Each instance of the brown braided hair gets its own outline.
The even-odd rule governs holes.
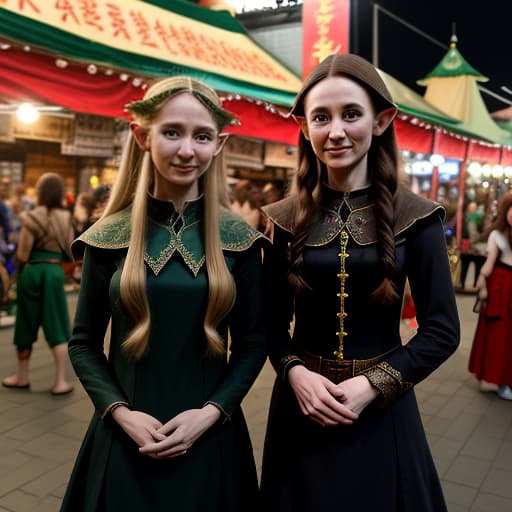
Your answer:
[[[374,136],[368,153],[369,176],[376,193],[375,211],[378,246],[380,264],[383,270],[384,278],[372,295],[377,302],[388,303],[399,298],[392,280],[395,274],[394,205],[398,184],[399,152],[393,127],[391,123],[380,136]],[[305,241],[308,235],[311,220],[321,203],[321,178],[327,175],[326,166],[317,157],[310,143],[301,131],[299,138],[299,164],[292,190],[297,199],[296,204],[293,239],[291,245],[289,282],[296,294],[308,286],[300,275],[303,263],[302,253]],[[308,92],[323,79],[334,76],[345,76],[355,81],[369,93],[377,113],[394,106],[391,95],[375,67],[363,58],[353,54],[336,54],[328,57],[315,67],[310,75],[306,78],[289,115],[304,117],[304,101]]]
[[[508,239],[510,245],[512,248],[512,227],[508,224],[507,219],[507,214],[508,210],[512,207],[512,191],[506,193],[499,199],[498,204],[498,210],[496,219],[493,224],[492,229],[496,229],[505,235]]]

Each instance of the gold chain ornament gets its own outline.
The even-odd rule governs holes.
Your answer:
[[[342,230],[340,234],[340,253],[337,254],[340,259],[340,271],[337,275],[340,280],[340,292],[336,294],[340,300],[340,311],[337,315],[339,318],[339,331],[335,334],[338,336],[339,342],[338,349],[333,353],[339,361],[344,359],[343,351],[344,349],[344,339],[347,334],[344,327],[344,321],[347,315],[345,308],[345,300],[348,296],[345,290],[345,283],[349,275],[346,271],[345,266],[346,259],[350,256],[347,252],[347,247],[349,239],[349,236],[346,230]]]

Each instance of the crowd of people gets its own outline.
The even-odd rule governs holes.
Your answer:
[[[125,108],[132,117],[114,187],[102,186],[78,195],[72,210],[65,205],[64,183],[56,173],[46,173],[39,179],[31,206],[21,191],[1,221],[6,247],[4,267],[14,260],[1,294],[15,280],[17,305],[14,335],[17,370],[1,382],[7,389],[30,390],[29,365],[33,344],[41,327],[55,358],[56,377],[50,393],[61,396],[74,390],[64,369],[69,357],[75,372],[94,405],[94,413],[66,489],[61,511],[79,512],[163,509],[169,501],[182,512],[318,511],[339,509],[341,489],[344,509],[414,512],[446,511],[445,500],[423,428],[413,388],[458,349],[460,327],[446,243],[443,206],[414,194],[404,185],[393,123],[398,110],[376,67],[354,53],[327,56],[304,81],[290,112],[300,127],[299,156],[291,191],[272,183],[238,179],[227,185],[223,153],[227,128],[237,118],[223,107],[218,94],[204,82],[181,75],[160,80]],[[479,380],[497,384],[500,398],[512,400],[512,353],[509,340],[512,327],[512,195],[501,198],[497,218],[488,234],[481,231],[476,205],[469,204],[466,219],[467,255],[480,251],[475,278],[481,310],[468,370]],[[276,374],[268,420],[260,486],[241,404],[269,356]],[[80,285],[76,313],[70,325],[64,290],[64,261],[80,262]],[[399,334],[405,299],[417,319],[417,331],[405,344]],[[467,265],[460,274],[461,286],[466,285]],[[104,345],[109,324],[111,333],[107,354]]]

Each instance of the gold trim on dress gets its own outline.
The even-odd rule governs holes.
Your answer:
[[[347,316],[345,309],[345,300],[348,296],[345,289],[346,280],[349,276],[345,268],[346,259],[350,256],[347,252],[347,247],[349,239],[348,231],[344,230],[340,234],[340,245],[341,249],[337,256],[340,258],[340,271],[337,275],[340,280],[340,291],[337,295],[340,300],[340,311],[337,315],[339,319],[339,331],[335,334],[338,336],[339,342],[338,349],[333,353],[336,357],[337,360],[343,360],[344,356],[344,339],[348,334],[345,330],[345,319]]]

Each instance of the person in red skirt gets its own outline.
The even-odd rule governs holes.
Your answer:
[[[508,192],[501,197],[498,206],[498,214],[488,240],[486,261],[482,268],[477,282],[478,296],[482,304],[469,361],[469,371],[475,375],[478,380],[498,385],[498,396],[503,399],[512,400],[512,251],[512,192]]]

